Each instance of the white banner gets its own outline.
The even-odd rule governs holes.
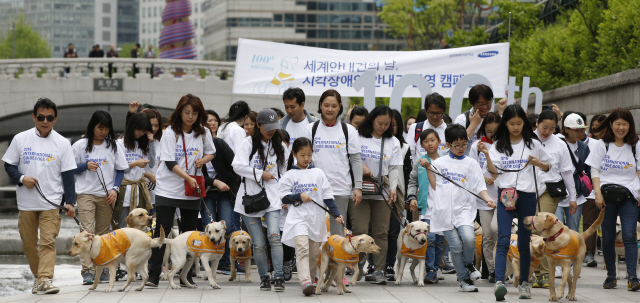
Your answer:
[[[422,97],[429,89],[446,97],[452,97],[457,83],[466,75],[476,75],[468,77],[457,91],[467,96],[469,86],[485,82],[492,87],[496,98],[505,97],[505,88],[508,78],[509,44],[503,43],[448,49],[421,51],[346,51],[302,46],[246,39],[239,39],[233,87],[233,93],[242,94],[259,94],[280,95],[289,87],[301,87],[306,95],[318,96],[328,89],[335,89],[343,96],[364,96],[368,88],[373,89],[373,84],[368,85],[368,81],[375,83],[375,97],[391,97],[394,87],[398,86],[396,96],[413,97]],[[425,85],[416,85],[417,76],[425,79]],[[416,74],[399,83],[404,75]],[[487,80],[479,81],[483,76]],[[364,72],[370,72],[363,77]]]

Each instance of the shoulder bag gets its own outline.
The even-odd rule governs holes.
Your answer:
[[[202,197],[206,197],[205,180],[203,175],[198,176],[198,169],[196,169],[195,175],[188,175],[191,177],[195,179],[197,185],[200,190],[192,187],[187,180],[184,180],[185,186],[185,195],[187,196]],[[188,159],[186,149],[186,145],[184,135],[184,133],[182,133],[183,148],[185,160],[185,164],[187,172],[187,174],[189,173],[188,164]],[[203,149],[204,151],[204,138],[205,134],[203,134]]]
[[[384,152],[384,136],[381,140],[381,149],[379,161],[379,168],[378,172],[380,173],[376,179],[369,177],[363,177],[362,188],[362,195],[382,195],[382,185],[383,187],[382,180],[383,182],[382,173],[382,167]]]

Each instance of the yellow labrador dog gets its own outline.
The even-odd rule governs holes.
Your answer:
[[[239,230],[232,234],[229,243],[230,251],[231,273],[229,281],[235,280],[237,271],[236,268],[235,261],[245,261],[245,283],[251,283],[250,272],[250,260],[252,256],[252,243],[250,235],[246,231]]]
[[[621,222],[618,216],[616,226],[616,237],[615,246],[616,258],[615,256],[616,262],[616,279],[619,279],[619,264],[618,260],[620,256],[625,256],[625,250],[624,243],[622,237]],[[637,222],[636,237],[637,237],[636,242],[640,242],[640,222]],[[637,263],[640,259],[640,246],[638,246],[638,258]],[[640,267],[640,266],[637,266],[636,269],[636,276]],[[628,276],[628,272],[627,275]]]
[[[156,248],[161,247],[165,239],[164,231],[161,230],[160,238],[152,239],[145,233],[137,229],[131,228],[123,228],[111,232],[101,236],[97,236],[84,231],[75,236],[73,242],[71,249],[66,253],[70,256],[75,256],[81,254],[89,254],[96,267],[96,276],[100,276],[104,268],[107,267],[111,273],[115,273],[118,266],[123,260],[126,265],[127,271],[127,282],[117,291],[124,291],[134,279],[136,270],[142,277],[142,282],[140,287],[135,290],[141,291],[144,287],[148,279],[148,261],[151,255],[151,248]],[[115,278],[115,274],[109,275],[109,285],[105,292],[110,292],[114,286]],[[88,290],[95,290],[100,280],[95,278],[93,286]]]
[[[180,277],[181,281],[189,288],[195,288],[198,286],[190,284],[187,280],[187,274],[193,263],[195,258],[198,257],[202,260],[202,264],[206,271],[209,283],[212,288],[216,289],[220,288],[215,281],[216,273],[212,271],[208,261],[212,261],[211,266],[217,269],[219,261],[224,253],[225,247],[226,222],[222,221],[210,223],[205,228],[204,232],[192,231],[183,233],[173,239],[164,240],[166,244],[170,244],[172,268],[168,277],[170,284],[173,289],[180,289],[181,287],[175,284],[173,278],[177,271],[182,269]]]
[[[352,292],[344,285],[344,274],[346,267],[350,264],[357,264],[360,253],[371,253],[375,254],[380,253],[381,248],[375,244],[373,238],[367,235],[362,235],[345,238],[338,235],[332,235],[325,244],[320,246],[320,257],[321,265],[318,274],[320,278],[316,291],[317,295],[321,294],[321,291],[327,292],[329,290],[331,283],[337,275],[338,289],[337,294],[341,295]],[[351,285],[356,284],[359,271],[358,267],[354,265],[354,272]],[[331,269],[335,266],[335,270]],[[324,280],[322,278],[324,273]]]
[[[137,208],[133,209],[125,219],[127,227],[137,229],[147,233],[149,227],[153,224],[153,218],[149,215],[147,210],[143,208]]]
[[[577,281],[580,275],[582,264],[586,251],[585,239],[594,234],[603,221],[605,211],[601,211],[599,216],[595,222],[585,231],[581,234],[568,228],[553,214],[546,212],[541,212],[533,216],[524,217],[524,226],[534,232],[538,233],[543,237],[544,247],[544,254],[548,260],[549,268],[553,269],[558,266],[561,266],[563,272],[561,281],[557,293],[554,284],[555,274],[554,270],[549,271],[549,279],[550,301],[555,301],[564,296],[564,290],[565,284],[568,284],[569,290],[567,297],[570,301],[576,301],[577,299],[575,294]],[[573,265],[573,278],[570,278],[571,265]]]
[[[510,277],[513,273],[513,284],[516,288],[519,284],[520,274],[520,266],[522,266],[518,246],[518,236],[514,233],[511,237],[509,249],[507,256],[507,271],[505,277]],[[543,258],[542,252],[544,251],[544,247],[540,248],[536,248],[535,245],[543,244],[543,241],[542,237],[535,235],[531,235],[530,244],[531,259],[529,263],[530,269],[526,282],[530,279],[534,271],[539,268],[541,259]]]
[[[400,233],[397,242],[397,259],[395,271],[397,273],[395,285],[400,285],[403,276],[403,272],[406,264],[410,258],[412,262],[410,268],[413,283],[420,287],[424,287],[425,265],[425,261],[427,245],[427,234],[429,233],[430,227],[428,223],[420,221],[416,221],[408,224]],[[419,278],[416,277],[415,272],[416,266],[419,266]]]

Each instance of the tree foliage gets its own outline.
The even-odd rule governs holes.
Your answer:
[[[46,40],[41,37],[37,31],[33,30],[31,26],[25,21],[23,15],[20,14],[15,23],[15,31],[13,31],[9,28],[2,32],[0,38],[0,59],[12,59],[14,36],[15,34],[15,59],[32,58],[51,58],[51,49]]]

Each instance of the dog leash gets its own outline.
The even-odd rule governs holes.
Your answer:
[[[458,187],[463,189],[471,194],[476,197],[483,201],[488,202],[485,200],[477,194],[472,192],[461,185],[457,183],[449,178],[440,173],[438,169],[435,166],[431,165],[433,167],[438,171],[433,170],[425,167],[425,168],[435,174],[440,176],[449,182],[457,186]]]
[[[107,198],[109,195],[108,190],[106,185],[106,181],[104,176],[100,165],[98,165],[98,170],[97,168],[96,173]],[[110,210],[112,215],[111,220],[114,225],[115,226],[119,226],[119,222],[115,221],[116,215],[114,210],[115,202],[114,205],[109,205]]]
[[[38,182],[36,180],[35,186],[34,186],[38,192],[45,200],[47,202],[58,209],[63,210],[65,213],[69,210],[59,205],[58,205],[52,202],[47,198],[46,198],[41,189]],[[81,223],[77,218],[75,215],[74,217],[72,217],[77,225],[79,226],[81,232],[88,229],[83,227]]]
[[[392,202],[390,205],[386,200],[384,196],[385,193],[390,200],[390,193],[386,191],[386,188],[380,184],[376,183],[376,186],[379,186],[381,190],[381,195],[385,201],[385,205],[389,208],[392,214],[402,227],[402,228],[406,227],[408,221],[397,209],[396,205]],[[396,208],[396,210],[393,209]]]
[[[321,205],[314,200],[312,198],[311,202],[312,202],[319,207],[329,214],[331,216],[334,218],[340,217],[339,216],[326,207]],[[286,196],[284,197],[292,201],[294,201],[293,206],[296,207],[302,205],[303,201],[295,200],[292,199]],[[345,220],[343,220],[343,223],[341,224],[346,230]]]
[[[201,193],[201,189],[198,187],[197,186],[196,190],[201,202],[205,209],[207,214],[210,219],[210,222],[214,222],[212,215],[209,210],[205,202]],[[210,187],[207,187],[205,191],[206,192],[208,191]]]

